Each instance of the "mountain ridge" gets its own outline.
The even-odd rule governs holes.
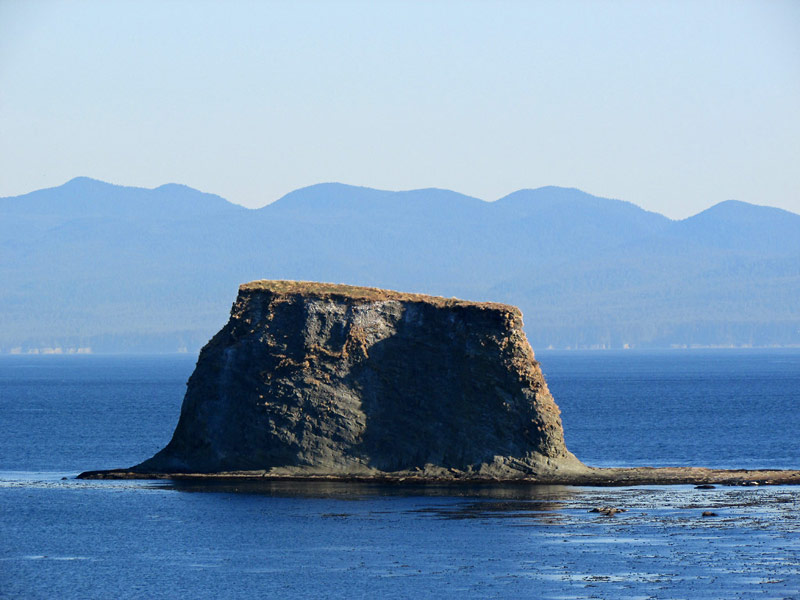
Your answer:
[[[233,207],[241,208],[251,211],[258,211],[311,190],[315,190],[330,192],[331,189],[338,188],[348,191],[356,190],[390,195],[409,194],[420,192],[444,193],[470,200],[476,200],[486,204],[494,204],[509,200],[521,195],[555,192],[563,198],[573,193],[593,199],[630,206],[646,213],[656,215],[673,222],[685,221],[721,207],[736,205],[769,210],[800,217],[800,214],[786,209],[734,199],[722,200],[694,214],[682,219],[673,219],[653,210],[646,209],[631,201],[595,195],[574,187],[548,185],[535,188],[522,188],[492,200],[487,200],[445,188],[432,187],[403,190],[390,190],[331,181],[313,184],[293,190],[276,199],[257,207],[247,207],[216,194],[205,192],[183,183],[169,182],[150,188],[142,186],[132,186],[113,183],[86,176],[76,176],[62,184],[15,195],[0,197],[0,203],[7,200],[15,200],[44,192],[59,190],[77,185],[98,184],[104,187],[147,192],[177,190],[184,190],[204,196],[218,198]]]
[[[225,319],[232,289],[243,282],[259,279],[291,279],[334,282],[411,291],[477,301],[499,301],[521,306],[533,347],[668,347],[674,345],[800,345],[800,216],[788,211],[736,201],[721,202],[687,219],[673,220],[625,201],[603,198],[574,189],[551,186],[515,192],[492,202],[437,188],[395,192],[328,182],[302,188],[260,208],[250,209],[176,183],[150,189],[119,186],[87,178],[76,178],[61,186],[0,199],[0,273],[7,285],[0,289],[0,352],[93,347],[95,351],[148,351],[199,348]]]

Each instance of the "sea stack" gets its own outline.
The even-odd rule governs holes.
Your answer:
[[[358,478],[417,477],[438,479],[567,477],[587,470],[565,447],[559,411],[523,331],[522,313],[516,307],[495,303],[481,303],[371,288],[297,281],[255,281],[241,286],[228,322],[202,350],[188,386],[174,437],[162,451],[128,471],[143,474],[249,472],[266,476]]]

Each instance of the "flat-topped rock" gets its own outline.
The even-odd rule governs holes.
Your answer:
[[[202,350],[189,382],[177,427],[169,444],[152,458],[129,470],[133,473],[213,473],[243,471],[285,476],[351,476],[418,475],[444,479],[464,476],[514,478],[586,470],[565,446],[560,415],[523,331],[522,315],[516,307],[494,303],[481,303],[362,287],[294,281],[256,281],[241,286],[228,323]]]

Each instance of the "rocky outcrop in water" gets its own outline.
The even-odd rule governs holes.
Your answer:
[[[559,412],[524,333],[521,312],[515,307],[340,285],[283,281],[258,281],[241,286],[228,323],[203,349],[188,386],[177,428],[170,443],[155,456],[130,470],[135,473],[211,473],[243,471],[292,476],[351,476],[414,475],[437,478],[488,477],[505,479],[581,472],[586,469],[565,447]]]

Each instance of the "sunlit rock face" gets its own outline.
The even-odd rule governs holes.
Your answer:
[[[379,476],[404,473],[435,477],[531,477],[578,472],[586,468],[565,448],[559,412],[525,335],[520,310],[510,305],[471,302],[370,288],[292,281],[257,281],[241,286],[228,323],[202,350],[188,387],[175,433],[168,446],[133,470],[144,473],[251,471],[286,475]]]

